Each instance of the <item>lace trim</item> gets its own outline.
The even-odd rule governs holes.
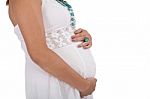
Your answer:
[[[72,27],[68,26],[69,27],[65,27],[61,28],[51,31],[45,33],[46,39],[46,41],[48,48],[52,49],[61,48],[59,47],[64,47],[64,46],[72,44],[71,36],[74,34],[74,29],[73,31]]]

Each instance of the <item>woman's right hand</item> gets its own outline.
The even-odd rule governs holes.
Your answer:
[[[86,79],[89,84],[89,86],[87,87],[88,88],[83,91],[80,91],[80,95],[82,99],[84,96],[90,95],[94,92],[92,91],[96,91],[95,90],[97,79],[93,77],[89,78]]]

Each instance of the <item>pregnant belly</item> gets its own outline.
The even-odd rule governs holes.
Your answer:
[[[82,42],[75,42],[71,44],[66,46],[54,49],[52,50],[56,53],[67,63],[68,63],[70,67],[71,67],[82,76],[85,78],[90,77],[94,77],[96,72],[96,65],[90,49],[86,49],[80,48],[77,47],[78,44]]]
[[[69,26],[70,27],[66,27],[55,29],[57,30],[46,31],[46,34],[45,32],[47,46],[59,55],[65,62],[69,64],[69,66],[70,66],[81,75],[84,77],[91,77],[95,76],[96,69],[96,65],[91,52],[90,49],[86,49],[80,48],[77,47],[78,44],[82,42],[72,42],[71,37],[73,34],[74,36],[74,30]]]

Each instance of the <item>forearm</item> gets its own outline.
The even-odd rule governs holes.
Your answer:
[[[44,70],[50,74],[54,76],[60,80],[61,80],[76,88],[80,91],[81,91],[85,90],[88,86],[88,82],[70,67],[64,60],[53,51],[49,49],[44,49],[46,50],[42,50],[41,52],[36,53],[36,55],[33,55],[37,57],[32,59],[36,62],[34,63],[36,63]]]

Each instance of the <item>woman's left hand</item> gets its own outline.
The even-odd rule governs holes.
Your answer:
[[[79,47],[83,47],[85,49],[90,48],[92,45],[92,39],[91,35],[85,30],[80,28],[78,29],[74,32],[76,34],[70,37],[73,39],[71,40],[75,42],[82,41],[82,43],[77,46]],[[88,37],[89,38],[88,42],[84,42],[84,37]]]

